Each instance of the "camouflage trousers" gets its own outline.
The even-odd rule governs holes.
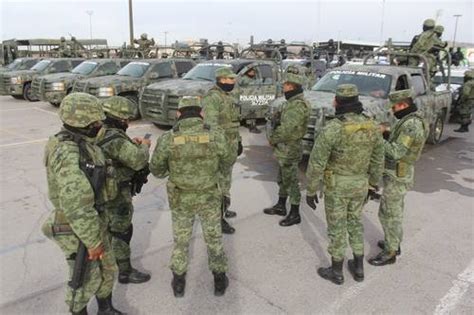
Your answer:
[[[73,293],[70,287],[67,285],[66,299],[65,301],[69,308],[73,307],[72,312],[78,312],[86,307],[91,298],[95,296],[99,298],[107,298],[112,292],[117,269],[115,260],[108,237],[108,234],[104,227],[104,241],[105,253],[102,260],[98,261],[88,261],[87,269],[85,275],[83,286],[77,290],[74,297],[74,301],[72,301]],[[79,240],[75,234],[52,236],[52,226],[54,214],[45,222],[42,228],[44,234],[56,243],[64,253],[69,269],[68,283],[71,279],[75,260],[74,260],[79,244]]]
[[[209,270],[217,272],[227,272],[227,259],[223,248],[221,224],[221,193],[217,187],[201,191],[184,191],[177,188],[169,181],[167,187],[172,217],[172,226],[174,243],[174,247],[172,253],[170,268],[175,274],[182,275],[187,271],[188,261],[188,252],[190,240],[192,236],[194,223],[196,216],[200,219],[203,234],[207,247]]]
[[[458,119],[460,124],[470,124],[472,120],[472,111],[474,106],[474,102],[468,103],[470,102],[467,102],[460,104],[457,109]]]
[[[105,208],[109,223],[109,230],[111,237],[111,241],[112,247],[117,263],[120,272],[127,271],[131,268],[129,262],[131,253],[130,244],[133,232],[132,218],[133,214],[133,207],[130,187],[125,187],[120,190],[115,199],[106,203]]]
[[[230,197],[230,193],[232,178],[233,164],[229,169],[224,172],[219,173],[219,186],[223,196]],[[234,164],[237,158],[238,142],[233,140],[230,144],[232,152],[235,152],[234,159]]]
[[[396,251],[400,245],[403,235],[402,223],[403,219],[404,199],[408,189],[408,184],[401,182],[390,176],[384,174],[383,181],[384,187],[382,196],[380,201],[379,214],[379,219],[383,228],[385,239],[385,248],[389,251]]]
[[[278,159],[279,169],[277,181],[279,187],[279,191],[278,193],[279,197],[289,197],[290,204],[295,205],[300,205],[301,195],[299,185],[299,181],[298,176],[299,168],[298,170],[299,160],[290,160]]]
[[[347,245],[347,238],[354,254],[359,256],[364,254],[364,245],[363,232],[364,230],[361,218],[362,211],[366,200],[366,193],[357,195],[345,196],[339,193],[335,190],[326,190],[324,198],[326,218],[328,227],[327,230],[329,240],[328,251],[332,258],[337,261],[343,260],[344,258]]]

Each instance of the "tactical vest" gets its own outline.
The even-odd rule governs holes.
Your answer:
[[[414,139],[408,143],[408,139],[399,139],[408,149],[407,154],[401,158],[398,162],[403,162],[412,165],[418,160],[421,155],[426,139],[427,134],[428,132],[427,127],[422,117],[415,113],[416,114],[409,114],[402,118],[398,123],[392,133],[389,142],[392,142],[396,140],[400,137],[400,134],[404,128],[404,125],[408,120],[413,119],[418,120],[422,124],[424,131],[424,137],[421,139]],[[386,161],[390,164],[390,159]]]
[[[224,129],[225,133],[229,140],[233,141],[238,138],[240,123],[240,112],[239,107],[234,104],[233,101],[230,102],[231,97],[222,94],[224,93],[216,88],[210,92],[218,96],[222,103],[221,103],[224,108],[219,113],[219,126]]]
[[[298,137],[298,138],[302,139],[306,133],[307,129],[308,121],[310,117],[310,113],[311,107],[303,97],[303,94],[300,94],[292,98],[288,101],[287,101],[282,105],[281,116],[283,119],[287,112],[290,105],[291,104],[295,102],[299,102],[303,103],[306,108],[309,112],[304,122],[293,131]]]
[[[171,130],[171,136],[169,166],[170,172],[169,179],[179,190],[194,191],[206,190],[212,187],[216,187],[218,178],[218,170],[219,161],[216,153],[215,140],[207,125],[203,125],[202,130],[198,131],[180,130],[179,123]]]

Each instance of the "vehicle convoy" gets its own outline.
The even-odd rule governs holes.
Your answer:
[[[311,152],[315,137],[325,124],[326,120],[333,118],[335,111],[333,105],[336,87],[341,84],[354,84],[358,87],[360,95],[359,99],[363,105],[365,113],[380,123],[393,123],[395,119],[390,110],[386,108],[389,92],[411,88],[414,94],[413,100],[420,110],[429,127],[428,143],[435,144],[440,141],[445,123],[449,113],[452,101],[450,91],[434,91],[430,90],[423,68],[388,65],[371,65],[366,63],[362,65],[346,65],[330,71],[315,84],[311,90],[305,91],[304,96],[310,102],[312,109],[307,132],[303,140],[304,152],[307,154]],[[280,98],[271,103],[271,113],[276,112],[283,102],[284,98]],[[267,134],[272,133],[270,121],[267,125]]]
[[[32,85],[33,79],[41,75],[70,71],[79,64],[84,61],[84,59],[74,58],[51,58],[42,60],[34,65],[30,70],[20,70],[3,73],[3,83],[8,93],[15,98],[20,99],[25,99],[31,101],[36,101],[39,99],[33,94]]]
[[[141,90],[149,84],[165,80],[175,79],[180,77],[191,69],[195,65],[194,61],[187,59],[143,59],[139,61],[134,61],[129,63],[115,74],[104,76],[84,79],[76,81],[73,87],[73,92],[85,92],[100,98],[104,98],[116,95],[123,96],[129,99],[133,102],[138,105],[138,97]]]
[[[116,73],[124,66],[130,62],[129,60],[119,59],[91,59],[83,62],[76,66],[72,71],[43,75],[36,77],[32,82],[33,94],[41,100],[49,102],[54,106],[59,106],[63,98],[72,91],[73,85],[75,81],[80,79],[112,75]]]
[[[9,79],[6,85],[3,74],[7,72],[9,72],[21,70],[27,70],[31,69],[34,65],[40,61],[42,59],[36,58],[17,58],[17,59],[8,65],[0,68],[0,95],[9,95],[9,91],[7,87],[9,83]]]
[[[215,84],[215,70],[222,67],[230,67],[238,75],[236,87],[233,92],[235,96],[236,101],[240,107],[242,120],[247,120],[264,118],[268,110],[268,104],[281,94],[279,83],[280,83],[280,68],[274,61],[254,59],[235,59],[233,60],[214,60],[198,64],[181,79],[170,80],[149,85],[144,89],[140,96],[140,111],[143,118],[150,121],[159,126],[169,126],[173,125],[176,119],[176,112],[180,98],[184,96],[204,96]],[[246,84],[239,83],[247,71],[253,68],[256,72],[255,80]]]

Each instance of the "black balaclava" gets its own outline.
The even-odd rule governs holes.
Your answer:
[[[128,123],[120,119],[119,119],[106,115],[106,118],[104,122],[107,125],[114,128],[120,129],[124,131],[126,131],[128,127]]]
[[[231,92],[234,88],[235,84],[230,84],[222,83],[218,80],[217,79],[216,84],[220,89],[221,89],[226,92]]]
[[[402,110],[395,112],[394,111],[394,115],[397,119],[401,119],[404,117],[409,114],[417,111],[417,108],[415,104],[411,101],[410,101],[405,102],[409,105],[408,107]]]
[[[189,118],[202,118],[201,113],[201,107],[197,106],[188,106],[180,109],[179,110],[179,111],[181,114],[178,119],[178,121]]]
[[[342,115],[348,113],[353,113],[360,114],[363,112],[363,108],[362,104],[359,100],[358,96],[352,97],[338,97],[337,95],[335,99],[337,104],[335,110],[335,115]]]
[[[303,93],[303,89],[301,85],[296,85],[295,84],[296,88],[290,91],[286,92],[284,92],[285,99],[287,100],[296,95]]]
[[[75,127],[65,124],[63,124],[64,128],[71,132],[75,133],[91,138],[95,138],[102,127],[102,125],[98,126],[94,126],[94,124],[90,124],[89,126],[83,128]]]

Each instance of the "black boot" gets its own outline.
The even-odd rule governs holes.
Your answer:
[[[113,307],[112,302],[112,294],[111,294],[107,297],[102,299],[97,297],[96,298],[98,305],[98,311],[97,315],[118,315],[125,314],[118,310]]]
[[[215,296],[222,296],[225,294],[226,288],[227,288],[229,284],[229,280],[225,273],[219,273],[213,272],[214,278],[214,284],[215,290],[214,292]]]
[[[299,224],[301,222],[301,218],[299,212],[299,205],[291,205],[291,207],[289,215],[284,219],[279,222],[280,226],[285,226],[283,227],[291,226],[295,224]]]
[[[390,252],[382,251],[376,256],[369,260],[369,264],[376,266],[383,266],[388,264],[392,264],[396,262],[396,252]]]
[[[85,307],[81,310],[78,312],[71,312],[72,315],[88,315],[87,308],[87,306]]]
[[[171,285],[172,285],[173,292],[175,297],[183,297],[185,292],[185,287],[186,281],[185,279],[186,273],[182,274],[183,275],[178,275],[174,273],[173,272],[173,277]]]
[[[119,283],[125,284],[132,283],[143,283],[149,281],[151,277],[149,274],[141,272],[133,268],[131,265],[130,259],[125,259],[123,260],[117,260],[117,264],[119,268],[119,278],[118,276]]]
[[[459,128],[453,131],[456,132],[462,133],[466,132],[469,132],[469,127],[468,129],[469,124],[461,124]]]
[[[222,217],[221,223],[222,229],[222,233],[227,234],[234,234],[235,232],[235,228],[234,228],[223,218]]]
[[[286,204],[287,197],[279,197],[278,201],[276,204],[269,208],[266,208],[262,211],[266,214],[271,215],[275,215],[286,216],[287,213]]]
[[[385,241],[383,240],[381,240],[377,242],[377,246],[383,250],[385,250]],[[396,250],[396,255],[399,256],[401,255],[401,248],[399,245],[397,252]]]
[[[363,260],[364,256],[362,255],[358,256],[354,254],[354,259],[348,261],[348,268],[353,277],[355,281],[360,282],[362,282],[364,279]]]
[[[237,216],[237,213],[233,211],[229,210],[229,209],[231,202],[230,197],[224,196],[223,199],[223,205],[222,205],[224,210],[224,214],[225,218],[232,218]]]
[[[259,134],[261,133],[261,130],[258,129],[255,124],[251,124],[249,127],[249,131],[250,133]]]
[[[344,283],[344,279],[342,269],[343,264],[343,260],[339,261],[334,261],[336,260],[332,259],[332,265],[331,267],[323,268],[319,268],[317,272],[321,277],[334,283],[340,285]]]

